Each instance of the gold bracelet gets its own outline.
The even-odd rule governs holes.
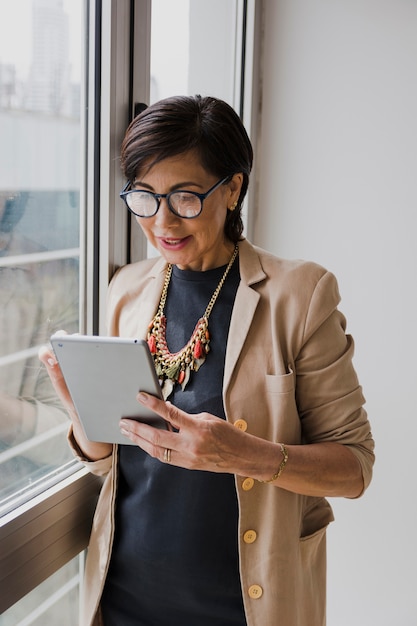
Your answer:
[[[280,464],[276,473],[268,480],[260,480],[257,482],[265,483],[269,483],[273,482],[279,478],[285,467],[288,460],[288,453],[286,448],[284,444],[280,443],[278,445],[280,446],[281,452],[283,456],[283,459]]]

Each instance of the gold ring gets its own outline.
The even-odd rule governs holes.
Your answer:
[[[163,458],[164,462],[169,463],[170,463],[171,459],[171,449],[166,448],[164,451],[164,455]]]

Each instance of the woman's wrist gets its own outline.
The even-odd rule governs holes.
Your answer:
[[[101,460],[109,456],[112,452],[113,447],[110,443],[93,442],[87,439],[80,423],[77,419],[72,421],[72,433],[73,439],[82,456],[84,457],[86,461],[96,461]]]
[[[274,482],[278,480],[284,470],[289,458],[288,452],[286,446],[282,443],[278,443],[282,457],[276,472],[269,479],[263,480],[258,480],[259,482],[264,483],[270,483]]]

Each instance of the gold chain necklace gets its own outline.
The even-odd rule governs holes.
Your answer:
[[[188,342],[180,351],[173,353],[168,350],[166,335],[166,326],[167,322],[164,312],[170,280],[172,273],[172,264],[168,265],[159,305],[157,312],[149,325],[147,339],[149,348],[154,360],[157,374],[162,384],[163,395],[165,399],[170,395],[176,383],[180,384],[184,391],[189,380],[191,371],[197,371],[205,361],[209,349],[210,337],[208,329],[208,320],[215,303],[238,253],[238,245],[236,244],[233,254],[218,285],[215,290],[208,304],[204,314],[198,321]]]

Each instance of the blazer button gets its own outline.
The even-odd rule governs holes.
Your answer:
[[[244,491],[248,491],[252,489],[254,485],[254,481],[255,482],[253,478],[248,477],[244,479],[242,483],[242,488]]]
[[[256,584],[249,586],[248,593],[249,597],[253,599],[260,599],[263,594],[263,590],[261,586]]]
[[[257,535],[256,531],[252,530],[248,530],[244,533],[243,538],[244,542],[248,544],[251,544],[255,542],[257,538]]]
[[[238,419],[234,424],[235,427],[244,432],[246,431],[248,426],[246,421],[243,419]]]

